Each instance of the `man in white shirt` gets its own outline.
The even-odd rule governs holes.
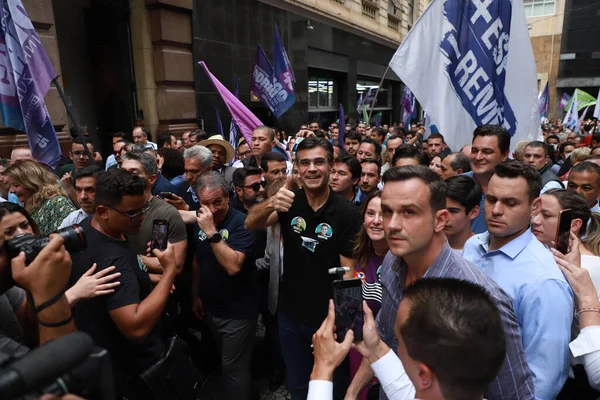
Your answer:
[[[464,399],[482,399],[485,389],[496,377],[505,358],[506,348],[504,332],[499,312],[486,290],[480,286],[466,281],[446,278],[426,278],[418,280],[405,290],[398,311],[395,326],[395,333],[398,340],[398,356],[380,339],[372,313],[367,305],[363,303],[364,314],[363,341],[353,345],[369,362],[385,393],[390,400],[419,399],[423,400]],[[329,314],[313,338],[315,363],[313,367],[307,400],[328,400],[332,398],[332,380],[333,372],[346,356],[354,338],[352,330],[347,332],[344,342],[338,343],[334,338],[335,313],[332,300],[330,301]]]
[[[70,213],[63,221],[59,227],[59,229],[79,223],[90,215],[93,214],[96,207],[95,197],[96,187],[96,176],[102,171],[100,167],[93,165],[80,169],[76,174],[74,186],[77,197],[77,200],[81,208]]]
[[[154,150],[158,150],[157,145],[156,143],[150,141],[150,136],[147,130],[143,127],[135,127],[132,132],[132,136],[135,144],[138,145],[148,145],[148,144],[152,146]]]

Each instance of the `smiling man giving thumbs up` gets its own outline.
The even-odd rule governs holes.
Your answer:
[[[302,141],[297,147],[297,157],[300,177],[305,185],[300,190],[290,191],[287,184],[268,200],[250,209],[246,222],[246,229],[258,230],[280,222],[284,245],[283,272],[281,282],[278,315],[281,346],[288,373],[288,386],[293,400],[306,399],[310,374],[313,362],[312,352],[309,345],[314,334],[327,314],[329,300],[332,296],[332,283],[335,276],[327,274],[329,269],[342,266],[349,267],[348,277],[354,275],[353,242],[360,228],[360,217],[357,207],[331,190],[328,183],[333,160],[333,146],[324,139],[311,137]],[[335,398],[343,398],[348,382],[342,366],[334,376]]]

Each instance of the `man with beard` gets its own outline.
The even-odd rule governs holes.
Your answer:
[[[236,168],[233,174],[233,181],[234,189],[236,194],[231,198],[230,203],[231,207],[247,215],[249,208],[262,200],[264,195],[264,188],[261,177],[262,173],[259,168],[252,167]]]
[[[284,272],[280,285],[279,316],[279,329],[282,351],[288,374],[288,386],[293,400],[306,399],[313,358],[311,348],[307,345],[327,314],[329,300],[332,296],[332,282],[336,277],[328,273],[328,269],[344,266],[350,269],[345,276],[352,277],[354,273],[353,242],[360,228],[360,215],[357,208],[350,202],[330,189],[329,177],[333,162],[333,147],[326,139],[311,137],[302,141],[297,147],[297,159],[303,187],[293,192],[284,187],[266,201],[251,208],[245,223],[248,229],[259,230],[280,222],[285,247],[283,263]],[[347,366],[337,370],[334,379],[337,398],[343,397],[348,383]],[[325,225],[329,231],[329,236],[318,236]]]

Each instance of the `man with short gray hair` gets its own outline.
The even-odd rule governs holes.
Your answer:
[[[206,171],[210,170],[212,163],[212,153],[207,147],[197,145],[189,148],[184,151],[184,168],[186,181],[183,182],[179,189],[179,195],[174,195],[172,199],[166,198],[164,199],[180,211],[195,211],[200,208],[200,204],[194,190],[195,185],[199,176]]]
[[[201,175],[195,184],[196,193],[201,205],[198,211],[194,237],[196,241],[196,249],[192,272],[192,309],[197,318],[206,320],[220,348],[224,389],[228,400],[251,398],[251,376],[250,369],[253,340],[255,333],[257,318],[257,274],[252,255],[253,239],[252,233],[244,228],[245,215],[229,206],[229,186],[219,172],[211,171]]]

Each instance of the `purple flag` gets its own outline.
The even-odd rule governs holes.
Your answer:
[[[291,83],[296,81],[295,75],[292,68],[290,61],[284,46],[283,45],[279,33],[277,24],[275,24],[274,33],[274,43],[273,47],[274,59],[274,65],[275,71],[285,84],[289,86],[290,89],[293,93],[293,87]],[[281,76],[284,75],[285,79]]]
[[[547,82],[544,88],[540,93],[538,97],[539,102],[538,103],[538,111],[542,120],[546,119],[548,117],[549,113],[550,104],[549,93],[549,89],[548,82]]]
[[[257,51],[256,61],[252,77],[251,86],[252,93],[264,103],[278,119],[295,103],[295,97],[290,81],[289,86],[281,79],[285,79],[286,72],[281,70],[277,71],[270,63],[262,47],[258,44]],[[281,63],[278,63],[280,69],[282,67]]]
[[[263,125],[263,123],[239,100],[213,75],[203,61],[199,61],[199,63],[219,93],[219,94],[225,103],[232,117],[237,125],[240,129],[250,148],[252,143],[252,131],[257,127]]]
[[[345,141],[346,127],[344,109],[342,104],[340,102],[339,109],[339,113],[338,128],[339,132],[338,139],[338,145],[341,149],[345,149]]]
[[[61,150],[45,104],[44,99],[49,90],[51,82],[57,75],[33,26],[23,5],[20,0],[0,0],[0,18],[2,22],[0,36],[0,111],[4,125],[27,133],[29,144],[35,159],[53,168],[58,164],[61,156]]]
[[[217,107],[214,107],[216,117],[217,133],[218,133],[222,136],[224,136],[223,128],[220,116],[219,111]]]
[[[565,93],[564,93],[560,100],[559,107],[560,109],[564,109],[570,101],[571,97],[569,94]]]
[[[405,130],[408,131],[410,128],[410,123],[412,119],[413,113],[415,110],[415,99],[414,95],[410,89],[406,85],[405,88],[401,104],[403,109],[403,125]]]

